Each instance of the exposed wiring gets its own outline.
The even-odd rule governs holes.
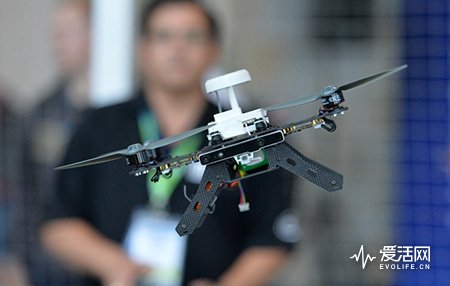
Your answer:
[[[246,204],[247,202],[245,193],[241,182],[239,181],[237,181],[237,186],[239,187],[240,195],[240,202],[241,206],[242,204]]]

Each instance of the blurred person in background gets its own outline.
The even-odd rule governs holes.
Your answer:
[[[220,53],[219,33],[216,21],[199,1],[192,0],[155,0],[144,9],[139,47],[139,62],[143,77],[143,90],[131,101],[93,111],[86,116],[70,142],[63,164],[82,160],[122,148],[132,143],[171,136],[212,121],[218,107],[207,102],[202,91],[201,79],[208,67],[216,61]],[[154,184],[149,182],[149,178],[129,176],[126,164],[121,161],[65,171],[58,173],[56,194],[48,220],[41,229],[41,236],[46,247],[62,261],[88,276],[83,285],[132,286],[153,266],[135,262],[121,246],[132,222],[132,213],[139,207],[156,211],[181,215],[189,203],[183,195],[183,186],[190,190],[196,190],[200,179],[181,169],[175,171],[171,179]],[[214,213],[188,238],[182,280],[181,284],[194,286],[229,285],[266,285],[288,258],[288,252],[294,245],[292,235],[276,232],[278,222],[288,208],[291,185],[279,171],[248,179],[242,183],[252,206],[251,212],[239,213],[237,206],[239,199],[239,191],[222,190]],[[203,134],[161,150],[173,154],[174,149],[195,150],[205,145],[205,136]],[[179,177],[175,172],[182,172]]]
[[[17,215],[16,211],[17,195],[21,187],[19,175],[23,172],[20,157],[21,135],[21,121],[17,115],[13,113],[7,104],[2,90],[0,88],[0,285],[23,286],[27,285],[26,278],[22,266],[12,248],[12,234],[13,218]]]
[[[88,77],[90,50],[90,0],[63,0],[58,2],[52,21],[53,31],[53,47],[57,64],[58,80],[50,91],[31,113],[26,123],[25,162],[26,169],[25,176],[26,185],[23,197],[23,213],[18,225],[20,234],[24,240],[22,246],[18,246],[28,268],[32,282],[34,286],[45,285],[78,285],[77,281],[55,262],[45,255],[38,238],[38,225],[44,216],[44,212],[54,192],[54,168],[64,154],[66,146],[83,111],[88,107]]]

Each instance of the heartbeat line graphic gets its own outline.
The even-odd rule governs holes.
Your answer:
[[[362,269],[365,269],[366,265],[368,261],[372,262],[377,257],[373,257],[369,254],[368,253],[366,257],[364,251],[364,245],[361,245],[359,252],[350,257],[350,259],[355,259],[356,262],[360,262],[359,261],[361,257],[361,263]]]

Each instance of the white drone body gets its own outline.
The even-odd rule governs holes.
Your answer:
[[[208,129],[208,139],[211,140],[213,134],[220,133],[222,140],[230,139],[243,134],[250,133],[256,130],[255,122],[262,121],[267,125],[269,123],[269,119],[267,113],[264,109],[258,109],[244,113],[242,111],[237,101],[233,87],[237,85],[251,81],[251,76],[247,70],[241,70],[208,80],[205,84],[207,94],[216,93],[220,90],[226,89],[228,93],[231,109],[214,115],[215,124]],[[219,106],[220,111],[220,102],[218,102]]]

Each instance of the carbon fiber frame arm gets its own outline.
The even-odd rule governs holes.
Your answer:
[[[282,168],[292,173],[305,179],[329,192],[341,190],[343,186],[343,176],[340,174],[308,158],[299,152],[287,143],[282,143],[265,149],[268,159],[270,168]]]
[[[200,184],[197,191],[180,220],[176,228],[177,233],[181,236],[192,234],[203,222],[209,213],[211,213],[214,209],[217,198],[226,183],[231,180],[228,163],[224,161],[208,165],[207,165]]]

